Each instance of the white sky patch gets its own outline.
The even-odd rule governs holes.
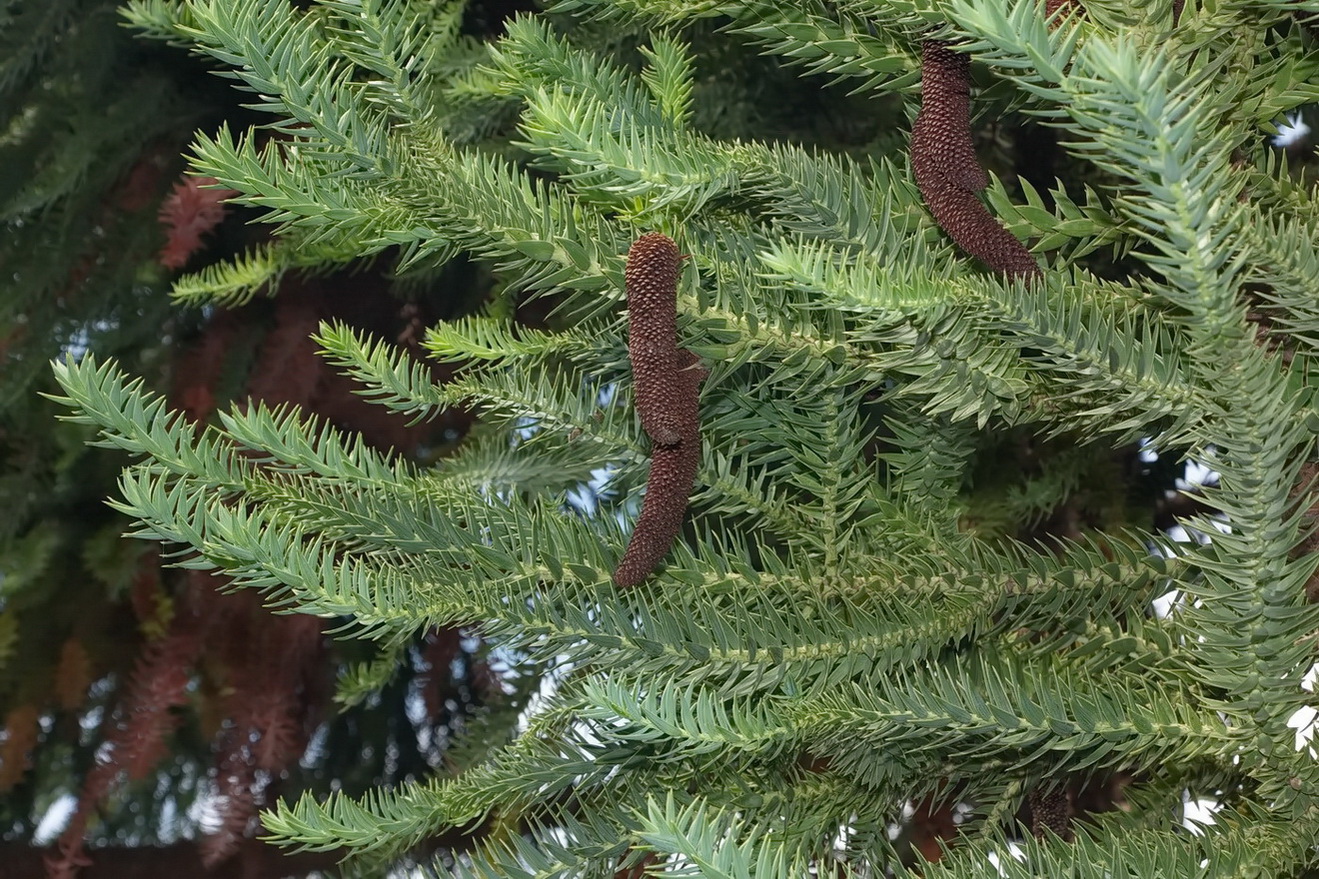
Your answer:
[[[840,826],[832,844],[833,853],[838,856],[844,855],[851,840],[855,835],[855,827],[851,824],[846,824]],[[850,819],[855,821],[855,813]]]
[[[1183,804],[1182,825],[1193,834],[1198,836],[1204,834],[1203,827],[1215,825],[1214,813],[1221,809],[1222,805],[1217,799],[1209,797],[1192,797],[1189,791],[1183,791]]]
[[[1319,729],[1319,710],[1313,706],[1307,705],[1296,710],[1288,719],[1287,725],[1294,730],[1294,747],[1298,752],[1306,749],[1311,757],[1319,760],[1319,755],[1312,743]],[[1319,677],[1319,663],[1311,666],[1302,677],[1300,684],[1301,689],[1313,693]]]
[[[1176,487],[1183,490],[1216,484],[1220,478],[1218,473],[1200,462],[1192,460],[1188,460],[1185,465],[1183,476],[1176,480]]]
[[[598,512],[598,499],[609,491],[610,487],[618,468],[612,464],[592,470],[590,480],[568,491],[567,496],[568,503],[584,515],[592,517],[596,516]]]
[[[73,813],[77,803],[77,798],[71,794],[65,794],[54,801],[42,817],[34,833],[33,842],[37,845],[48,845],[62,832]]]
[[[988,853],[988,858],[991,864],[998,872],[1000,876],[1008,876],[1007,872],[1003,864],[1002,856],[996,851]],[[1009,842],[1007,852],[1014,860],[1025,863],[1026,859],[1024,852],[1019,844]]]
[[[1172,590],[1156,598],[1152,602],[1152,611],[1156,618],[1163,619],[1170,617],[1181,596],[1181,590]]]
[[[1178,543],[1197,543],[1203,545],[1211,542],[1211,534],[1198,530],[1188,528],[1181,524],[1176,524],[1165,531],[1166,536]],[[1209,520],[1217,532],[1227,534],[1231,534],[1231,527],[1225,519],[1217,516]]]
[[[1319,754],[1311,744],[1316,734],[1316,720],[1319,716],[1319,709],[1307,705],[1296,710],[1287,721],[1287,725],[1295,731],[1294,748],[1298,751],[1307,750],[1311,758],[1319,758]]]
[[[1155,598],[1151,603],[1151,611],[1156,618],[1164,619],[1170,616],[1183,598],[1181,590],[1173,589]],[[1179,553],[1173,546],[1163,541],[1156,541],[1151,546],[1152,554],[1168,558],[1178,557]],[[1189,542],[1189,536],[1181,526],[1175,526],[1164,534],[1174,541]],[[1184,540],[1180,541],[1173,531],[1179,531]]]
[[[214,780],[208,777],[201,782],[197,797],[190,806],[187,813],[189,818],[200,831],[207,834],[212,833],[220,827],[219,801]]]
[[[1303,121],[1298,111],[1286,114],[1285,120],[1277,125],[1278,132],[1270,139],[1274,147],[1286,148],[1298,145],[1304,141],[1311,132],[1310,126]]]

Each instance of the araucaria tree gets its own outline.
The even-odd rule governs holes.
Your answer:
[[[374,401],[413,419],[471,406],[481,421],[456,455],[429,469],[399,464],[290,409],[233,408],[207,428],[175,416],[112,362],[66,359],[55,367],[73,418],[99,425],[103,441],[138,454],[115,502],[188,567],[217,570],[285,611],[328,617],[387,648],[428,627],[466,625],[553,683],[517,738],[469,771],[355,799],[282,803],[264,818],[277,843],[385,860],[451,827],[483,829],[436,868],[469,877],[882,875],[918,864],[922,876],[1292,876],[1319,863],[1319,765],[1311,744],[1319,614],[1309,602],[1319,310],[1319,202],[1299,160],[1268,145],[1276,123],[1319,94],[1312,0],[1040,3],[1023,0],[561,0],[484,45],[458,35],[463,3],[432,0],[134,0],[130,23],[210,57],[272,117],[266,131],[199,134],[192,163],[279,227],[260,253],[187,283],[233,300],[284,270],[328,268],[371,257],[420,274],[461,258],[488,264],[494,281],[484,314],[431,326],[424,347],[460,372],[442,385],[388,340],[324,323],[317,344]],[[1175,547],[1135,517],[1128,453],[1141,440],[1165,459],[1196,459],[1215,472],[1182,524],[1203,539]],[[1220,807],[1200,836],[1183,829],[1183,802],[1204,797]]]

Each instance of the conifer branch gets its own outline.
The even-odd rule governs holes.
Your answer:
[[[561,19],[521,17],[488,50],[458,35],[461,3],[328,0],[309,13],[279,0],[135,1],[135,20],[226,65],[275,117],[281,138],[200,137],[196,161],[279,226],[271,248],[183,282],[179,292],[241,299],[286,272],[375,256],[430,280],[459,255],[476,264],[490,314],[444,322],[426,335],[425,350],[462,372],[448,383],[392,345],[334,323],[316,341],[369,398],[408,418],[463,407],[482,421],[454,454],[423,468],[373,452],[292,410],[226,410],[209,429],[185,423],[140,386],[92,356],[57,366],[64,406],[138,461],[122,475],[118,505],[142,536],[183,546],[183,565],[222,572],[284,610],[340,618],[388,643],[384,659],[347,676],[346,700],[387,678],[390,649],[420,627],[464,625],[533,668],[555,667],[559,690],[508,747],[465,773],[362,796],[279,807],[266,824],[284,844],[389,857],[449,824],[501,827],[454,870],[459,876],[634,875],[639,865],[737,875],[899,871],[903,803],[916,797],[926,823],[961,801],[971,807],[953,850],[919,869],[925,876],[1294,875],[1314,865],[1319,771],[1300,732],[1319,610],[1304,601],[1316,565],[1301,474],[1313,470],[1311,361],[1319,344],[1313,187],[1272,158],[1247,168],[1263,123],[1314,95],[1312,62],[1281,0],[1236,0],[1183,15],[1171,40],[1165,11],[1135,22],[1100,3],[964,0],[560,0]],[[1094,489],[1096,512],[1075,500],[1084,474],[1119,472],[1111,444],[1150,438],[1165,460],[1184,449],[1220,474],[1187,524],[1212,540],[1179,548],[1148,533],[1127,472]],[[992,69],[997,85],[982,98],[1006,119],[1023,108],[1060,130],[1059,182],[1010,189],[979,164],[970,131],[970,57]],[[797,114],[744,137],[737,123],[779,101],[845,102],[839,92],[797,88],[795,63],[878,94],[864,114]],[[1134,769],[1127,814],[1081,817],[1080,778]],[[1220,824],[1194,839],[1172,819],[1183,789],[1232,791]],[[891,114],[923,78],[907,173]],[[619,255],[633,228],[683,228],[694,283],[683,286],[676,244],[652,233]],[[288,748],[281,713],[264,704],[272,762]],[[558,24],[594,15],[626,23],[626,37]],[[642,25],[696,23],[678,36],[652,36],[637,73]],[[645,498],[622,559],[627,517],[644,479]],[[1030,464],[998,479],[1005,447]],[[1165,616],[1150,605],[1169,590],[1183,596]],[[662,563],[666,588],[634,591]],[[1047,273],[1016,236],[1052,254]],[[1006,856],[1007,834],[1017,835],[1025,863]],[[1272,348],[1247,317],[1263,310]],[[618,310],[625,290],[630,324],[625,345]],[[547,303],[534,328],[513,319]]]

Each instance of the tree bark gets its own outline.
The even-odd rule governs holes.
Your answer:
[[[144,877],[213,877],[227,879],[278,879],[304,876],[314,870],[332,868],[347,852],[286,852],[269,844],[253,839],[245,839],[231,858],[209,870],[202,864],[202,847],[194,840],[166,846],[88,848],[85,853],[90,863],[79,872],[79,879],[140,879]],[[41,848],[13,842],[0,842],[0,879],[46,879],[45,858],[59,856],[55,847]]]

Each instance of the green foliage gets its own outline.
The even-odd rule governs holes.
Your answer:
[[[159,161],[162,146],[182,137],[203,118],[209,103],[133,42],[119,25],[114,3],[58,0],[51,3],[12,3],[0,19],[0,253],[0,333],[5,379],[0,395],[0,416],[25,407],[46,377],[45,362],[69,345],[97,345],[107,352],[122,353],[157,335],[168,304],[160,274],[142,268],[162,243],[154,210],[166,187],[160,172],[177,173],[178,166]]]
[[[303,12],[279,0],[137,0],[129,20],[224,63],[281,136],[199,135],[195,162],[279,227],[276,245],[180,288],[181,297],[241,298],[296,261],[322,266],[396,252],[401,273],[467,254],[492,266],[502,297],[484,315],[434,327],[425,347],[462,370],[443,384],[388,342],[327,323],[317,343],[371,400],[416,419],[471,406],[483,425],[451,458],[426,471],[387,458],[294,411],[231,410],[208,429],[187,425],[113,362],[71,356],[55,366],[68,416],[139,460],[123,472],[117,504],[142,537],[174,545],[181,565],[219,570],[283,610],[351,619],[358,632],[395,646],[430,626],[470,624],[535,667],[555,668],[555,686],[515,741],[469,771],[352,798],[282,804],[265,821],[278,843],[387,859],[446,827],[486,827],[450,869],[461,876],[599,876],[638,866],[697,877],[779,876],[904,868],[888,832],[908,799],[955,799],[967,805],[963,849],[924,875],[1294,875],[1313,864],[1319,833],[1319,767],[1287,722],[1314,697],[1299,685],[1312,660],[1319,615],[1304,599],[1317,558],[1300,554],[1311,494],[1300,473],[1314,449],[1314,195],[1270,161],[1244,162],[1276,115],[1311,99],[1309,38],[1271,3],[1239,1],[1186,9],[1175,31],[1167,9],[1098,3],[1051,29],[1036,3],[974,0],[821,3],[562,0],[553,15],[516,19],[479,64],[452,24],[459,4],[324,1]],[[1039,284],[1004,283],[954,254],[925,214],[899,143],[881,138],[854,152],[716,137],[701,127],[727,96],[704,52],[769,53],[893,101],[910,99],[928,26],[972,55],[1002,105],[1046,117],[1087,175],[1051,190],[996,180],[989,202],[1050,261]],[[680,339],[711,368],[701,393],[703,455],[685,533],[650,583],[622,594],[610,584],[643,483],[648,445],[632,407],[621,304],[623,251],[640,232],[666,230],[690,256],[678,293]],[[1112,450],[1142,438],[1209,463],[1220,476],[1191,525],[1213,541],[1177,549],[1133,531],[1118,490],[1064,530],[1037,531]],[[1021,863],[1005,853],[1027,791],[1094,782],[1120,772],[1134,779],[1129,808],[1061,838],[1026,839]],[[973,479],[1006,435],[1049,440],[1050,460],[1025,481]],[[1180,790],[1221,798],[1220,822],[1199,839],[1176,829]],[[350,703],[389,676],[387,658],[347,676],[340,698]],[[511,297],[553,301],[547,329],[512,320]],[[474,131],[494,132],[513,106],[518,128],[495,147],[472,146]],[[621,24],[661,26],[645,46],[600,34]],[[1152,615],[1152,600],[1175,589],[1183,599],[1168,616]],[[1269,337],[1247,318],[1257,306],[1272,319]],[[727,36],[702,29],[718,15]]]

